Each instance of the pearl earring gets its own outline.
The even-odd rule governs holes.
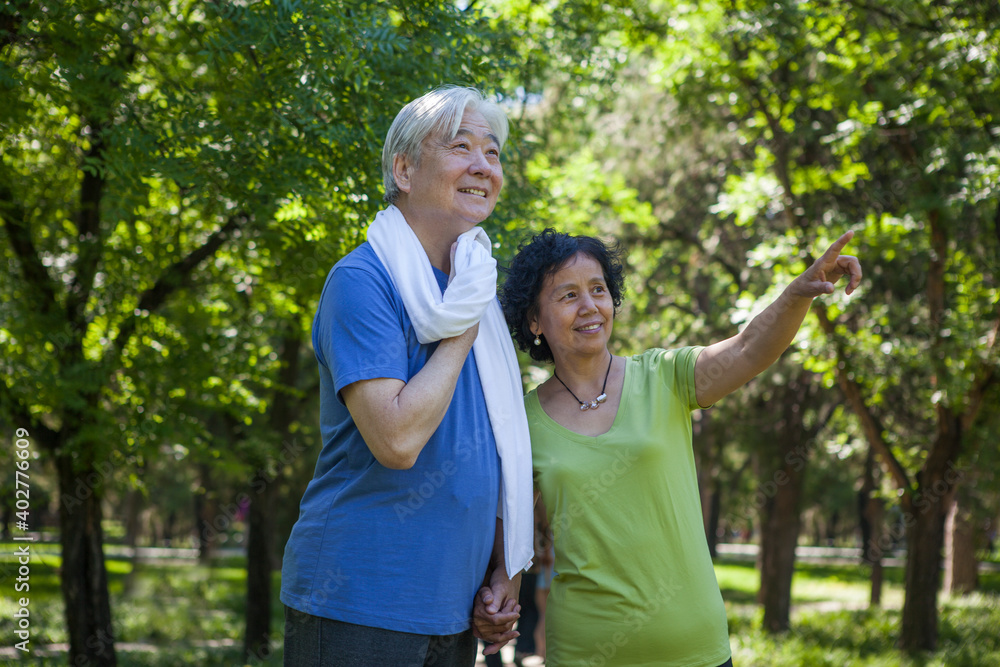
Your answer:
[[[540,346],[541,342],[539,335],[540,334],[536,334],[536,336],[534,340],[534,345],[536,346]]]

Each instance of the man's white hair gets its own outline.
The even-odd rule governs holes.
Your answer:
[[[439,87],[412,101],[400,110],[388,131],[382,153],[382,167],[385,192],[384,200],[391,204],[397,201],[400,191],[392,173],[395,156],[404,155],[410,158],[415,165],[419,165],[423,140],[432,134],[440,132],[449,140],[458,133],[465,111],[476,111],[482,114],[502,149],[508,137],[509,125],[505,111],[495,102],[488,99],[476,88],[448,85]]]

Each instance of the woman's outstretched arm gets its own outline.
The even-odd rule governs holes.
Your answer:
[[[702,406],[709,406],[742,386],[774,363],[793,340],[814,298],[834,291],[834,286],[842,276],[850,276],[845,293],[850,294],[859,286],[862,276],[861,266],[856,257],[841,254],[842,250],[853,237],[853,232],[847,232],[836,241],[804,272],[790,283],[778,298],[752,320],[743,331],[730,338],[706,347],[699,356],[695,368],[695,384],[698,403]]]

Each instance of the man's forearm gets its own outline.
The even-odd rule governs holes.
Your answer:
[[[393,402],[394,414],[387,415],[396,425],[397,434],[401,436],[408,434],[423,447],[439,426],[451,404],[458,378],[469,354],[474,337],[467,333],[457,337],[442,340],[424,367],[405,384]]]
[[[345,387],[342,392],[346,404],[363,438],[377,460],[385,466],[395,469],[407,469],[412,467],[423,448],[439,426],[450,405],[458,379],[478,330],[474,328],[459,336],[442,340],[424,367],[407,382],[392,378],[384,378],[361,381]]]

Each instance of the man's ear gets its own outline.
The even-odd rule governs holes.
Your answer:
[[[397,186],[400,191],[409,194],[411,187],[411,175],[415,167],[409,157],[404,154],[397,153],[393,159],[393,165],[392,172]]]

